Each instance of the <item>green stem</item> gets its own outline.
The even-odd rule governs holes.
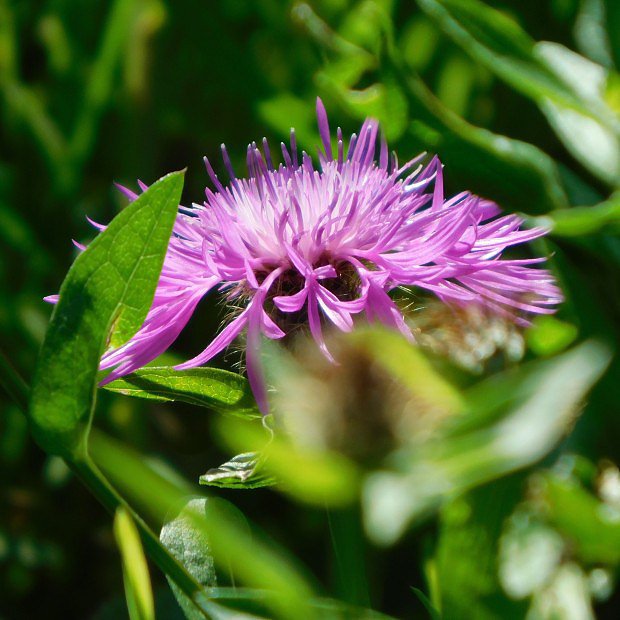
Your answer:
[[[359,507],[354,506],[349,508],[334,511],[326,508],[327,521],[333,548],[336,593],[340,599],[357,606],[370,607],[370,596],[368,578],[366,568],[366,551]]]
[[[82,107],[77,117],[69,145],[70,154],[74,166],[81,167],[86,159],[95,139],[97,126],[105,107],[109,102],[113,88],[114,78],[118,65],[122,57],[124,46],[130,36],[130,30],[134,23],[134,14],[136,10],[136,0],[116,0],[109,13],[105,29],[97,56],[94,63],[84,96]]]
[[[4,353],[0,350],[0,383],[21,411],[26,414],[28,407],[28,399],[29,389],[26,383],[15,369]]]
[[[158,538],[142,518],[112,486],[89,456],[82,455],[74,461],[70,461],[69,465],[74,472],[111,514],[114,514],[119,507],[124,507],[130,514],[141,534],[145,548],[148,554],[158,567],[173,580],[176,584],[206,618],[210,617],[197,600],[202,591],[202,587],[169,552],[161,543]]]

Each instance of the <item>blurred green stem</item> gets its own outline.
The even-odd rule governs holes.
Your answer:
[[[97,125],[105,106],[109,101],[112,93],[114,76],[122,54],[123,48],[134,22],[132,17],[136,9],[136,0],[116,0],[109,14],[99,51],[85,92],[81,110],[78,115],[71,138],[69,149],[71,161],[78,168],[82,166],[90,151],[94,142]],[[77,169],[74,173],[79,176]]]
[[[7,0],[0,0],[0,92],[5,100],[7,115],[19,119],[28,129],[44,154],[54,178],[63,177],[64,156],[66,148],[64,139],[59,129],[48,114],[39,98],[25,85],[21,83],[19,72],[19,62],[16,30],[11,8]]]
[[[28,396],[29,390],[27,385],[8,359],[4,353],[0,349],[0,383],[4,388],[7,393],[14,401],[20,410],[26,413],[28,405]]]
[[[384,62],[385,70],[388,78],[393,77],[401,85],[412,109],[419,120],[428,123],[429,127],[438,127],[449,135],[456,136],[471,148],[484,152],[494,161],[505,162],[515,170],[521,170],[529,182],[533,183],[544,192],[547,205],[553,209],[562,209],[568,207],[568,200],[560,181],[558,171],[554,161],[542,151],[535,146],[494,134],[486,129],[474,126],[445,106],[435,95],[418,75],[404,68],[402,63],[395,53],[388,53]]]
[[[366,567],[366,550],[359,506],[354,506],[339,510],[332,510],[325,508],[332,546],[335,583],[335,592],[337,597],[349,603],[363,607],[370,607],[370,598],[368,577]]]
[[[56,188],[64,197],[73,193],[82,176],[81,171],[92,149],[101,116],[112,95],[115,76],[122,56],[123,50],[135,21],[133,17],[137,6],[136,0],[117,0],[110,11],[100,47],[84,91],[83,99],[69,141],[47,112],[43,103],[29,87],[21,81],[18,69],[16,35],[11,10],[6,0],[0,0],[0,92],[4,98],[8,113],[18,117],[27,127],[46,158]]]
[[[202,587],[169,552],[161,543],[158,538],[140,516],[120,495],[112,486],[89,456],[84,454],[68,464],[74,472],[106,509],[113,515],[120,506],[124,507],[129,513],[139,529],[147,553],[155,563],[165,574],[169,576],[205,617],[209,617],[196,600],[196,596],[200,594]],[[95,441],[96,434],[92,436]]]

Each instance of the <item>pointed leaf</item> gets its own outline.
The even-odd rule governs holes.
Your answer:
[[[122,556],[124,583],[130,620],[154,620],[155,616],[153,598],[147,563],[144,554],[138,531],[129,514],[124,508],[119,508],[116,513],[114,521],[114,534]]]
[[[260,454],[255,452],[250,452],[237,455],[227,462],[216,468],[209,469],[206,473],[200,476],[200,484],[208,486],[213,486],[223,488],[230,488],[249,489],[275,485],[276,481],[273,477],[260,472],[262,461]]]
[[[223,370],[205,367],[182,370],[176,370],[172,367],[147,366],[131,374],[107,384],[104,389],[130,396],[163,402],[178,401],[209,408],[218,411],[254,418],[262,417],[258,411],[247,380],[240,375]]]
[[[38,361],[32,388],[30,415],[35,438],[46,451],[63,455],[71,454],[86,436],[94,398],[99,361],[110,339],[117,345],[129,339],[141,326],[152,302],[178,208],[183,182],[183,172],[176,172],[160,179],[115,218],[109,225],[75,261],[61,287],[59,301],[55,308]]]
[[[417,0],[420,7],[439,24],[442,30],[478,62],[488,68],[511,86],[537,102],[546,99],[604,123],[611,122],[618,132],[619,122],[607,107],[585,99],[552,71],[537,50],[534,40],[513,20],[505,14],[478,0]]]

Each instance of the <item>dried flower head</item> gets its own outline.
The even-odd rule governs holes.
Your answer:
[[[282,144],[283,164],[274,165],[266,139],[261,152],[254,142],[247,149],[248,178],[237,178],[224,146],[221,153],[231,181],[225,186],[204,159],[215,189],[206,188],[206,202],[180,208],[151,309],[142,327],[128,343],[103,355],[101,369],[112,369],[107,382],[140,368],[167,350],[184,328],[202,297],[215,287],[241,310],[202,352],[176,368],[182,369],[203,365],[229,345],[243,330],[247,332],[246,364],[248,377],[262,412],[268,407],[258,356],[261,334],[272,339],[282,338],[297,325],[306,325],[326,358],[333,360],[323,338],[323,327],[330,322],[343,332],[352,330],[356,314],[392,327],[414,339],[390,293],[396,287],[422,287],[447,303],[480,304],[522,322],[524,313],[551,313],[562,295],[548,271],[533,267],[545,259],[502,259],[504,249],[543,236],[544,229],[521,230],[522,219],[514,215],[501,215],[496,204],[466,192],[445,200],[441,164],[436,157],[423,167],[419,157],[400,166],[379,136],[378,122],[368,118],[346,147],[338,128],[335,155],[323,102],[317,100],[318,125],[323,146],[317,169],[306,152],[299,154],[293,130],[289,148]],[[131,200],[137,196],[132,191],[121,188]]]
[[[525,342],[522,332],[510,317],[494,312],[482,305],[451,306],[427,299],[417,311],[406,315],[407,321],[412,330],[419,345],[437,355],[448,358],[453,363],[471,372],[481,373],[492,363],[503,365],[516,362],[522,359],[525,351]]]

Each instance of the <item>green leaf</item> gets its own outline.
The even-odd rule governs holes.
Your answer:
[[[231,488],[248,489],[265,487],[274,485],[277,481],[271,476],[261,473],[262,459],[259,453],[252,452],[237,455],[227,462],[216,468],[209,469],[206,473],[201,476],[199,480],[201,485],[212,486],[222,488]]]
[[[142,547],[138,531],[129,514],[124,508],[119,508],[116,512],[114,523],[114,534],[122,556],[124,583],[130,620],[154,620],[155,616],[153,599],[147,563]]]
[[[612,122],[617,131],[618,122],[605,107],[584,99],[552,71],[536,49],[535,43],[515,21],[503,13],[478,0],[417,0],[420,7],[439,24],[442,30],[478,62],[486,67],[514,88],[538,102],[547,99],[556,104],[573,109],[588,117],[593,118],[605,123]]]
[[[330,67],[317,77],[321,82],[339,90],[339,95],[346,104],[351,114],[359,118],[372,117],[379,121],[387,139],[391,141],[400,139],[407,130],[410,118],[408,101],[401,88],[392,80],[386,79],[380,83],[376,83],[366,88],[358,90],[341,88],[336,81],[327,81],[333,79],[328,71]]]
[[[211,496],[204,505],[205,509],[201,511],[189,510],[185,514],[196,530],[208,539],[214,560],[220,569],[231,570],[236,581],[262,589],[268,589],[273,595],[266,602],[271,612],[270,617],[283,618],[314,617],[308,614],[308,602],[312,596],[312,589],[299,569],[283,551],[251,534],[244,520],[240,523],[239,512],[227,502]],[[92,455],[112,484],[133,503],[140,506],[144,515],[153,520],[162,524],[170,520],[170,514],[178,515],[187,502],[187,489],[176,480],[165,477],[137,454],[96,432],[91,439]],[[204,610],[208,617],[213,614],[214,602],[210,600],[206,588],[200,591],[184,588],[183,592],[193,600],[200,610]],[[217,420],[239,421],[222,417]]]
[[[534,145],[494,133],[484,128],[473,125],[444,106],[417,75],[403,73],[401,81],[409,98],[412,121],[409,128],[409,135],[433,152],[441,153],[442,160],[451,171],[451,178],[464,183],[474,191],[499,201],[504,205],[528,213],[539,213],[567,206],[567,200],[556,164],[552,158]]]
[[[320,138],[316,128],[313,108],[307,101],[288,93],[282,93],[258,103],[258,112],[263,121],[276,130],[279,134],[284,136],[288,135],[291,127],[295,128],[296,137],[300,144],[303,144],[310,148],[320,143]]]
[[[125,342],[139,329],[151,305],[178,208],[183,182],[183,172],[175,172],[159,180],[116,217],[110,224],[75,261],[61,287],[59,301],[54,311],[36,367],[30,405],[30,416],[34,437],[47,452],[69,456],[85,443],[95,398],[95,386],[100,358],[109,342],[116,346]]]
[[[549,123],[571,154],[593,174],[609,185],[617,187],[620,183],[620,136],[612,121],[602,122],[570,107],[556,102],[548,97],[538,102]],[[605,68],[556,43],[542,42],[535,45],[536,53],[551,70],[585,100],[593,102],[593,106],[605,109],[606,105],[604,98],[610,76]],[[609,109],[608,116],[613,119],[613,113]]]
[[[238,374],[214,368],[204,367],[185,370],[176,370],[171,367],[148,366],[106,385],[104,389],[130,396],[162,402],[171,401],[178,401],[209,408],[218,411],[253,418],[260,418],[250,387],[246,379]]]
[[[261,426],[227,418],[214,419],[216,431],[222,443],[232,451],[239,452],[260,451],[263,461],[262,468],[277,481],[277,488],[300,501],[321,506],[329,505],[342,506],[352,503],[356,498],[359,487],[359,473],[354,463],[340,453],[297,445],[293,443],[281,434],[267,434]]]
[[[571,153],[591,172],[610,185],[617,185],[620,177],[620,118],[606,100],[605,93],[610,75],[604,68],[558,44],[545,42],[536,43],[509,17],[477,0],[418,0],[418,4],[436,21],[443,31],[477,61],[513,87],[536,102],[547,117],[550,124]]]
[[[205,532],[195,527],[192,519],[187,515],[187,511],[193,511],[199,514],[205,511],[207,498],[197,498],[188,502],[178,516],[164,524],[161,530],[160,539],[164,545],[185,567],[197,582],[206,587],[212,587],[216,585],[216,576],[213,558],[211,554],[208,538]],[[202,620],[204,616],[172,580],[168,578],[169,584],[179,604],[188,620]]]
[[[609,34],[606,30],[606,15],[605,0],[583,0],[579,5],[579,9],[572,26],[573,30],[573,37],[578,50],[592,60],[604,66],[609,67],[614,66]]]
[[[472,125],[449,109],[433,94],[419,77],[405,66],[398,55],[392,52],[379,60],[330,29],[308,6],[304,5],[305,24],[308,31],[322,46],[336,55],[316,77],[321,87],[330,91],[358,118],[376,117],[395,139],[404,132],[409,138],[409,148],[419,148],[441,153],[442,159],[450,168],[452,179],[466,184],[471,189],[499,201],[505,205],[524,212],[539,213],[566,206],[567,201],[555,162],[545,153],[533,145],[506,137]],[[376,80],[374,75],[363,74],[378,67],[380,80],[356,90],[354,86],[364,78]],[[403,124],[407,118],[416,119],[407,126]],[[349,69],[346,76],[343,66]],[[353,64],[357,69],[349,70]]]
[[[538,497],[543,503],[545,516],[551,524],[571,542],[571,546],[578,557],[585,563],[620,564],[620,523],[618,507],[602,501],[573,480],[567,480],[553,474],[545,474],[537,482]]]
[[[481,387],[472,403],[482,403],[483,414],[471,409],[475,424],[468,424],[467,416],[456,417],[453,432],[443,433],[423,446],[394,456],[391,470],[376,471],[366,479],[362,496],[367,530],[372,539],[379,543],[390,544],[401,536],[411,521],[429,513],[448,498],[537,461],[551,450],[572,423],[583,397],[604,371],[610,360],[610,352],[598,343],[587,342],[555,358],[534,364],[535,373],[525,366],[521,374],[508,373],[504,381],[486,382]],[[503,415],[490,415],[499,408]]]
[[[594,234],[600,232],[620,232],[620,193],[615,193],[606,201],[593,206],[576,207],[554,212],[538,218],[533,218],[532,223],[549,227],[552,235],[563,237],[577,237]]]
[[[543,315],[535,318],[531,326],[526,332],[526,340],[529,347],[537,356],[548,356],[556,354],[567,348],[576,338],[578,334],[578,329],[575,325],[561,321],[553,316]]]
[[[488,484],[450,502],[441,509],[435,559],[440,605],[443,616],[448,619],[465,620],[472,618],[479,620],[522,620],[527,606],[510,600],[502,588],[498,578],[497,559],[503,523],[521,498],[522,476],[518,475]],[[475,570],[471,569],[475,562]]]

